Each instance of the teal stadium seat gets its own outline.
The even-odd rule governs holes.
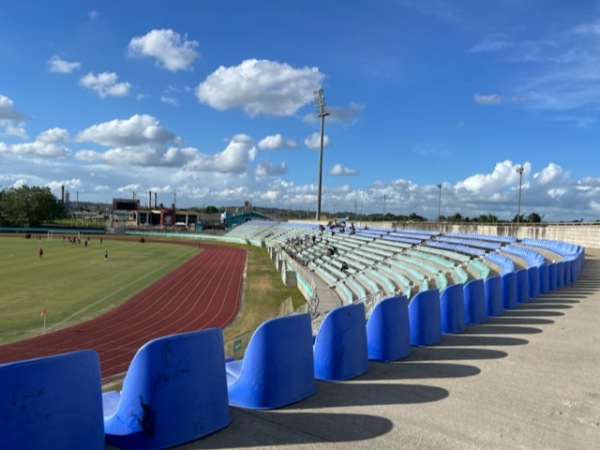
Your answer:
[[[75,352],[15,362],[0,365],[0,449],[12,450],[42,449],[47,450],[101,450],[105,448],[102,412],[102,392],[99,361],[97,353],[91,349]]]
[[[138,350],[132,361],[126,374],[121,392],[112,391],[103,394],[106,443],[124,449],[153,449],[170,447],[211,434],[227,426],[230,422],[225,369],[225,361],[222,329],[212,328],[162,337],[149,341]]]

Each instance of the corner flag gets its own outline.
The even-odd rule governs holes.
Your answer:
[[[40,316],[45,316],[46,314],[46,309],[43,309],[40,314]]]

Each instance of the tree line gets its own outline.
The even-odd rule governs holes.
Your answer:
[[[0,190],[0,224],[16,226],[22,225],[35,226],[61,219],[68,217],[64,203],[53,195],[49,187],[30,187],[25,185],[20,187],[14,187]]]
[[[14,187],[0,190],[0,225],[11,225],[16,226],[21,225],[36,226],[65,218],[69,215],[66,206],[63,202],[53,195],[49,187],[32,187],[25,185],[20,187]],[[506,221],[500,220],[493,214],[483,214],[476,217],[463,216],[458,212],[450,216],[440,216],[439,220],[443,222],[464,223],[506,223]],[[370,214],[362,216],[362,220],[375,221],[421,222],[429,220],[413,212],[408,215],[395,215],[390,213],[382,214]],[[528,215],[516,215],[511,222],[516,223],[541,223],[543,218],[538,213],[534,212]],[[217,207],[211,205],[201,209],[208,213],[215,213],[220,211]],[[351,213],[339,213],[335,215],[341,217],[345,216],[351,218],[355,215]],[[290,210],[281,210],[295,216]]]

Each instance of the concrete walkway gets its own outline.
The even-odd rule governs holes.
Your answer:
[[[297,267],[304,279],[312,279],[316,285],[316,289],[319,302],[316,312],[321,316],[323,316],[329,311],[334,308],[342,305],[342,302],[335,290],[331,289],[325,281],[321,277],[314,273],[309,271],[306,267],[299,265]]]
[[[581,279],[575,284],[522,305],[481,325],[471,326],[463,334],[446,336],[443,342],[433,347],[414,348],[412,355],[404,361],[387,364],[371,363],[370,371],[349,383],[317,383],[317,394],[302,402],[277,411],[253,411],[231,408],[232,423],[228,428],[198,441],[179,447],[183,449],[277,448],[296,449],[515,449],[591,449],[600,446],[600,251],[590,251]]]

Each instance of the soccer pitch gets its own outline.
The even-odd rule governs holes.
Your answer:
[[[74,244],[56,234],[49,241],[46,235],[32,235],[31,240],[23,237],[0,237],[0,344],[31,337],[44,332],[44,318],[47,332],[89,319],[115,307],[186,261],[199,251],[198,246],[174,245],[170,243],[141,243],[136,240],[121,241],[108,239],[95,236],[85,246],[85,238]],[[44,250],[41,258],[39,248]],[[105,261],[105,252],[109,253]]]

